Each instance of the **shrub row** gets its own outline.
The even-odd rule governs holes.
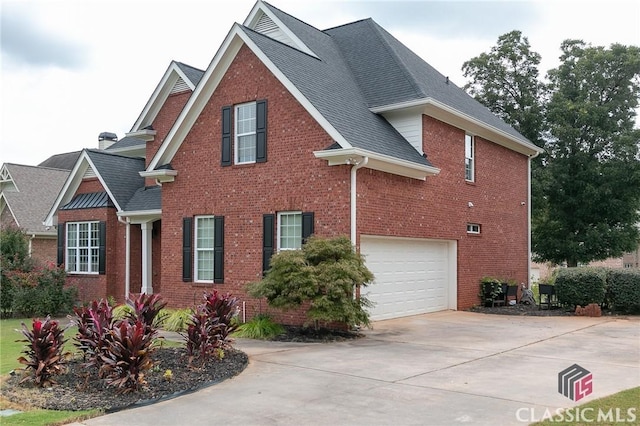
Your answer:
[[[627,313],[635,313],[640,312],[640,269],[618,269],[583,267],[560,269],[555,278],[556,291],[559,303],[565,306],[575,307],[579,305],[584,306],[594,303],[618,312]]]

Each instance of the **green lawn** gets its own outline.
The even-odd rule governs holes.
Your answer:
[[[531,424],[537,426],[569,425],[576,426],[603,426],[615,424],[623,424],[636,425],[640,424],[640,387],[636,387],[609,396],[594,400],[568,410],[563,413],[563,418],[558,417]],[[538,415],[542,416],[542,412]]]

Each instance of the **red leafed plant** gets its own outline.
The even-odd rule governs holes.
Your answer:
[[[102,363],[100,356],[103,350],[105,341],[108,337],[108,330],[110,330],[113,324],[113,316],[112,309],[106,300],[102,299],[99,302],[94,300],[90,305],[86,307],[74,308],[75,316],[69,316],[70,320],[78,327],[78,332],[74,338],[75,342],[74,345],[82,351],[86,366],[94,366],[99,368]]]
[[[224,356],[224,350],[230,346],[229,336],[237,327],[232,320],[237,313],[237,298],[228,295],[221,296],[215,290],[211,293],[204,292],[204,302],[198,306],[188,321],[187,331],[185,336],[187,351],[191,361],[198,356],[201,362],[205,362],[212,354],[220,357]]]
[[[159,294],[155,294],[147,295],[143,293],[134,299],[130,298],[127,300],[127,304],[134,310],[126,316],[130,323],[133,323],[139,320],[148,327],[154,327],[154,322],[159,313],[167,304]]]
[[[102,364],[99,375],[106,378],[107,385],[116,387],[123,393],[139,390],[145,384],[144,373],[153,367],[152,353],[157,349],[153,344],[158,330],[150,330],[140,319],[134,323],[123,321],[117,324],[108,332],[109,338],[105,340],[105,348],[101,355]]]
[[[41,387],[48,384],[54,384],[53,376],[60,374],[63,370],[66,358],[70,353],[63,353],[63,348],[66,341],[64,338],[64,329],[60,328],[58,321],[52,320],[47,316],[45,320],[33,319],[31,330],[23,322],[21,332],[27,338],[17,341],[28,343],[22,353],[27,357],[22,356],[18,358],[18,361],[25,366],[25,372],[31,370],[31,374],[26,376],[21,382],[33,379],[34,383]]]

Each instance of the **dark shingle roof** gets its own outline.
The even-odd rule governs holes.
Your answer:
[[[115,202],[123,209],[139,188],[144,187],[144,178],[138,174],[145,169],[145,160],[141,158],[134,158],[117,155],[104,151],[87,149],[86,152],[96,169],[95,171],[101,176],[105,184],[115,199]]]
[[[269,58],[351,145],[355,147],[398,158],[423,165],[431,165],[421,154],[382,117],[368,110],[366,100],[341,52],[330,36],[272,7],[273,12],[321,59],[315,58],[247,28],[247,34]]]
[[[112,145],[105,149],[108,150],[114,150],[118,149],[129,148],[139,146],[145,146],[145,141],[142,139],[134,137],[125,136],[121,139]]]
[[[147,187],[139,188],[127,204],[125,211],[161,210],[161,186],[154,186],[152,187]]]
[[[194,85],[197,86],[205,72],[201,70],[177,61],[176,60],[176,65],[180,68]]]
[[[45,160],[38,165],[40,167],[45,167],[59,169],[68,170],[72,170],[81,152],[82,151],[76,151],[72,152],[64,153],[54,155]]]
[[[372,113],[369,109],[398,103],[419,101],[431,98],[490,126],[498,129],[523,142],[529,142],[524,137],[432,67],[371,19],[366,19],[330,29],[321,31],[270,5],[265,5],[304,43],[317,55],[317,59],[298,50],[247,29],[248,35],[270,59],[352,146],[424,165],[430,165],[382,116]]]

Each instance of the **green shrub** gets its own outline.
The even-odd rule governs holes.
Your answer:
[[[580,267],[572,268],[560,269],[555,279],[555,288],[559,303],[564,306],[573,307],[578,305],[583,306],[593,303],[600,305],[605,301],[607,274],[605,269],[601,268]]]
[[[608,287],[607,298],[611,309],[617,311],[627,313],[640,313],[640,269],[611,269],[608,274],[607,281]]]
[[[240,325],[233,335],[235,337],[266,340],[266,339],[270,339],[278,335],[282,334],[285,330],[283,326],[273,321],[271,317],[265,314],[258,314],[249,321]]]
[[[29,317],[65,314],[72,311],[76,298],[77,292],[76,288],[64,288],[66,273],[62,268],[50,264],[45,267],[37,267],[30,271],[6,271],[5,278],[10,282],[12,299],[10,310],[13,316],[22,317]]]
[[[163,322],[163,328],[168,331],[177,332],[182,332],[186,331],[188,322],[189,319],[194,312],[192,308],[186,308],[184,309],[178,309],[174,310],[170,309],[165,310],[166,312],[166,317]]]
[[[319,322],[345,324],[349,326],[370,325],[369,315],[365,308],[373,306],[365,296],[354,297],[354,292],[358,286],[365,286],[373,280],[373,275],[366,266],[363,258],[355,252],[349,239],[345,237],[327,239],[311,236],[300,250],[282,251],[274,255],[271,260],[271,266],[262,280],[248,286],[249,294],[254,297],[267,299],[269,306],[285,310],[298,308],[308,302],[307,318],[317,326]]]

